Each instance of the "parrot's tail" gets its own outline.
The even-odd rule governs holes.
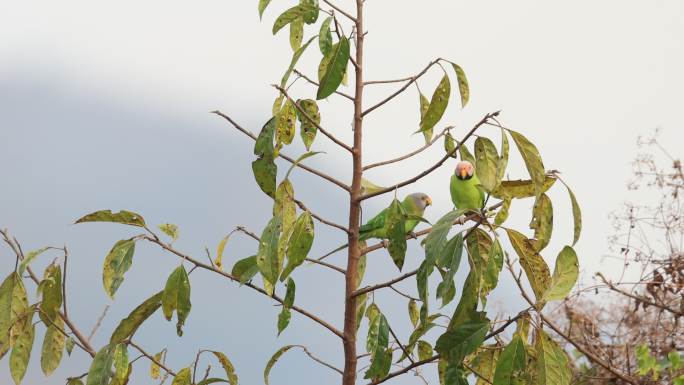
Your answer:
[[[343,250],[348,247],[348,244],[345,244],[331,251],[316,260],[320,261],[338,252],[339,251]]]

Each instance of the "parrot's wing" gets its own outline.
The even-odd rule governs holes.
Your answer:
[[[362,235],[371,233],[376,230],[382,229],[384,227],[388,209],[385,209],[371,219],[365,224],[360,227],[360,232]]]

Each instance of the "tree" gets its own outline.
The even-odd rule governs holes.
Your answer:
[[[271,30],[275,34],[288,27],[293,56],[278,86],[273,112],[256,135],[219,110],[214,112],[255,142],[252,169],[257,185],[273,200],[273,215],[259,236],[242,227],[235,230],[259,241],[255,255],[239,260],[229,271],[222,266],[225,237],[207,263],[174,247],[179,232],[176,224],[159,224],[159,235],[140,213],[102,210],[81,217],[75,223],[116,222],[138,231],[115,244],[104,259],[103,285],[108,296],[114,297],[133,261],[137,242],[152,243],[178,257],[180,263],[163,286],[119,323],[106,346],[94,347],[68,315],[66,296],[68,249],[61,248],[62,257],[46,267],[42,277],[35,273],[30,263],[50,247],[25,253],[16,239],[3,230],[4,241],[16,255],[16,269],[8,274],[0,288],[0,353],[8,355],[12,376],[17,385],[22,381],[31,354],[36,326],[48,328],[41,352],[41,369],[48,375],[60,364],[64,349],[81,348],[93,358],[88,371],[67,380],[72,385],[80,384],[85,377],[88,385],[127,384],[134,361],[128,359],[129,349],[152,362],[152,376],[173,376],[173,385],[206,384],[218,382],[238,383],[237,372],[224,352],[199,350],[192,366],[176,369],[164,365],[165,351],[152,355],[139,342],[136,330],[160,309],[167,321],[175,318],[178,337],[191,310],[191,273],[198,268],[214,272],[219,278],[235,281],[277,302],[282,309],[276,323],[279,333],[289,325],[292,311],[299,313],[339,337],[344,354],[344,367],[321,361],[307,346],[289,345],[278,349],[265,366],[264,379],[268,385],[270,370],[287,350],[301,349],[315,361],[341,374],[343,385],[356,384],[361,358],[370,362],[362,378],[376,385],[435,362],[442,384],[465,384],[470,375],[480,383],[509,384],[514,383],[569,384],[570,370],[568,355],[544,330],[544,324],[556,331],[556,326],[541,313],[546,303],[565,298],[577,280],[578,264],[574,246],[581,234],[581,212],[574,195],[568,187],[574,225],[572,241],[559,252],[553,273],[540,253],[546,251],[553,229],[553,204],[546,192],[561,180],[555,172],[546,172],[538,148],[521,133],[505,127],[498,119],[499,112],[488,113],[455,140],[456,130],[450,126],[434,132],[450,103],[454,81],[463,108],[471,95],[465,73],[459,64],[440,58],[431,61],[417,74],[404,79],[367,81],[364,76],[364,0],[357,0],[355,12],[349,12],[330,1],[300,0],[277,17]],[[364,118],[406,92],[413,84],[418,90],[417,127],[407,127],[405,133],[421,132],[426,144],[403,156],[372,164],[363,164]],[[343,320],[341,328],[296,303],[296,278],[304,261],[339,272],[345,281]],[[290,176],[295,169],[304,170],[348,193],[348,224],[342,225],[323,218],[298,200]],[[400,202],[396,195],[439,168],[460,161],[459,174],[451,178],[455,207],[431,225],[421,213],[432,202],[426,194],[410,195]],[[507,319],[493,320],[486,315],[486,297],[496,286],[505,261],[530,306]],[[384,188],[364,179],[364,171],[378,167],[394,166],[442,141],[445,149],[439,159],[412,177]],[[386,263],[402,272],[408,241],[419,240],[426,254],[419,267],[386,282],[363,285],[366,257],[385,248],[390,257]],[[322,134],[351,157],[352,180],[350,184],[302,163],[319,154],[311,149]],[[317,225],[346,233],[349,244],[335,250],[347,250],[347,267],[340,267],[309,255]],[[408,298],[408,316],[415,328],[410,336],[398,336],[372,294],[387,287]],[[338,139],[320,113],[317,101],[328,98],[353,103],[353,144]],[[512,201],[534,198],[531,223],[532,237],[505,225]],[[465,251],[470,269],[451,317],[430,309],[431,290],[445,310],[456,296],[455,275]],[[300,58],[317,41],[321,56],[317,80],[295,69]],[[361,208],[366,199],[395,195],[385,211],[362,227]],[[530,179],[506,180],[511,139],[521,156]],[[201,354],[213,355],[226,372],[219,377],[196,376]],[[365,89],[376,84],[399,84],[398,90],[369,106],[364,100]],[[297,99],[289,89],[293,75],[310,83],[317,92],[315,98]],[[428,71],[441,71],[445,73],[429,99],[418,89],[418,83]],[[295,159],[286,154],[287,146],[294,142],[297,128],[308,151]],[[417,295],[398,292],[393,285],[408,278],[416,281]],[[359,353],[358,327],[364,321],[368,326],[364,353]],[[25,282],[38,285],[38,296],[29,300]],[[517,269],[518,262],[525,274],[533,293],[527,293]],[[508,343],[503,343],[504,332],[517,321],[517,329]],[[304,42],[305,25],[311,25],[319,33]],[[484,127],[493,129],[500,147],[482,133]],[[271,1],[259,0],[258,9],[262,16]],[[445,331],[435,339],[427,332],[440,326]],[[428,283],[431,275],[442,279],[436,289]],[[463,194],[474,197],[475,206],[460,199]],[[508,245],[518,258],[515,262],[503,249]],[[340,87],[348,81],[353,92],[346,92]],[[413,232],[415,225],[426,222],[426,228]],[[278,168],[290,163],[288,171],[278,174]],[[401,368],[392,371],[393,361]]]
[[[640,190],[640,203],[626,203],[622,210],[612,215],[616,233],[609,240],[618,260],[623,261],[623,269],[615,282],[601,272],[596,273],[597,283],[578,291],[563,304],[561,313],[555,316],[564,326],[564,333],[571,336],[577,350],[574,368],[578,383],[587,384],[619,383],[614,373],[626,373],[638,384],[684,384],[684,371],[681,362],[681,352],[684,348],[684,337],[680,320],[684,313],[684,256],[682,248],[684,233],[682,191],[684,187],[684,176],[681,161],[670,155],[658,141],[657,135],[639,141],[640,146],[649,150],[639,154],[634,162],[634,179],[629,185],[629,190]],[[596,365],[588,356],[597,357],[608,366]],[[590,295],[601,294],[595,300]]]

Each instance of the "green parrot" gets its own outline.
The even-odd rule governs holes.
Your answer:
[[[387,239],[387,229],[385,226],[385,222],[389,208],[386,208],[361,227],[359,239],[363,241],[372,238]],[[405,197],[401,204],[407,215],[422,217],[426,207],[432,204],[431,198],[427,195],[423,193],[414,193]],[[419,221],[416,219],[410,219],[405,222],[405,231],[407,234],[413,231]]]
[[[482,189],[476,186],[481,184],[475,172],[474,166],[468,161],[465,160],[458,163],[456,167],[455,174],[451,176],[450,183],[450,190],[451,198],[456,208],[466,210],[470,209],[475,210],[481,210],[484,204],[484,193]]]
[[[387,229],[385,226],[385,222],[389,208],[386,208],[379,213],[365,224],[360,227],[359,240],[364,241],[372,238],[387,239]],[[432,205],[432,200],[427,194],[421,193],[412,193],[404,198],[401,205],[407,215],[422,217],[427,206]],[[418,219],[408,219],[405,223],[405,230],[407,234],[412,232],[417,225],[419,221]],[[321,260],[345,248],[349,245],[347,244],[341,246],[321,257],[317,260]]]

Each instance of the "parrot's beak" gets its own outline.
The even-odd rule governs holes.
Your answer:
[[[426,205],[428,206],[432,205],[432,201],[430,197],[427,197],[426,200]]]
[[[460,174],[461,178],[465,179],[467,176],[467,170],[465,168],[461,168]]]

